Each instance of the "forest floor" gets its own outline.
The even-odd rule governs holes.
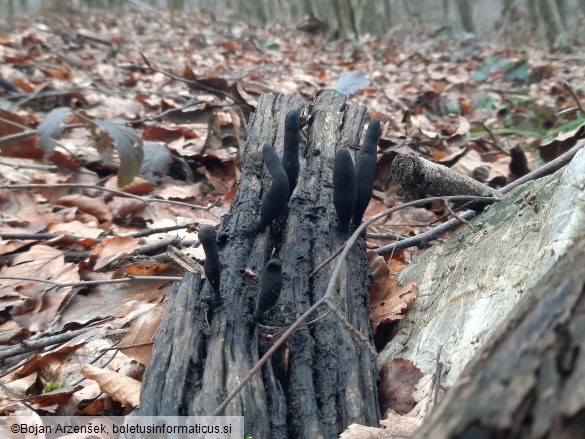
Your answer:
[[[230,206],[239,176],[238,161],[251,113],[261,93],[290,93],[310,103],[318,89],[333,88],[349,95],[349,102],[368,106],[370,117],[382,120],[375,188],[366,217],[412,198],[389,179],[390,163],[397,153],[414,152],[498,188],[567,150],[584,134],[585,58],[578,53],[552,53],[532,47],[507,47],[460,38],[450,30],[406,29],[380,37],[364,35],[354,41],[331,39],[325,30],[307,26],[254,28],[240,22],[221,22],[209,14],[168,16],[164,13],[127,11],[117,14],[22,18],[0,23],[0,312],[0,410],[5,414],[28,409],[40,414],[126,414],[138,406],[141,380],[172,282],[180,279],[186,269],[167,257],[167,246],[180,247],[182,253],[199,261],[205,258],[196,238],[199,224],[216,224]],[[445,214],[442,203],[401,211],[371,228],[368,243],[370,249],[426,230]],[[420,250],[414,247],[371,262],[385,267],[374,278],[390,295],[396,291],[391,274],[408,264]]]

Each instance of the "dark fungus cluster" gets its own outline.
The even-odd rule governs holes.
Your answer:
[[[338,219],[338,227],[342,230],[346,230],[351,220],[355,226],[359,226],[371,198],[376,165],[377,143],[381,133],[379,120],[373,119],[369,124],[364,142],[356,156],[356,163],[355,168],[349,151],[343,148],[338,151],[334,160],[333,183],[333,199]]]
[[[333,200],[338,219],[338,227],[342,230],[346,230],[351,220],[356,227],[360,224],[371,197],[376,164],[377,143],[380,136],[380,121],[373,118],[368,127],[364,143],[357,154],[355,167],[349,150],[342,148],[335,155],[333,177]],[[283,157],[281,162],[272,144],[263,144],[263,158],[272,179],[270,186],[262,201],[259,220],[256,227],[256,233],[263,232],[273,221],[284,213],[289,200],[296,185],[299,173],[299,146],[300,116],[298,110],[291,110],[286,114]],[[274,306],[279,296],[282,284],[282,274],[281,263],[277,258],[267,261],[263,270],[259,296],[252,320],[256,323],[265,311]],[[203,226],[198,234],[206,256],[204,269],[207,280],[216,294],[219,294],[221,268],[215,230],[210,226]]]

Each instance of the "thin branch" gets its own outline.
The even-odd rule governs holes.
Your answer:
[[[24,341],[16,345],[0,350],[0,361],[4,360],[8,358],[24,354],[30,352],[53,345],[69,341],[70,340],[89,331],[95,327],[93,326],[88,326],[81,329],[70,331],[64,333],[33,340],[34,341]]]
[[[570,93],[578,108],[582,113],[585,113],[585,111],[582,106],[575,92],[572,87],[567,81],[563,81],[562,84],[563,88],[569,92]]]
[[[162,281],[179,282],[183,278],[174,276],[128,276],[124,278],[118,279],[88,281],[66,282],[60,282],[36,277],[18,276],[0,276],[0,279],[28,281],[51,284],[54,288],[75,287],[83,287],[93,285],[100,285],[122,283],[137,281]]]
[[[7,240],[49,240],[58,238],[65,235],[68,239],[77,240],[82,240],[87,237],[68,234],[58,233],[0,233],[0,239]],[[200,223],[195,222],[193,223],[148,229],[138,232],[125,235],[113,235],[116,236],[138,238],[144,237],[160,233],[165,233],[186,228],[195,227]],[[99,243],[106,237],[98,237],[94,240]]]
[[[433,398],[432,409],[434,409],[438,402],[439,391],[440,387],[440,383],[442,364],[440,361],[441,352],[443,347],[444,346],[440,345],[437,351],[436,357],[435,368],[435,372],[433,382],[434,380]]]
[[[464,219],[457,215],[449,205],[448,202],[444,201],[444,206],[447,211],[451,216],[467,226],[474,232],[477,230],[472,226],[470,222]]]
[[[437,197],[432,197],[420,200],[412,201],[386,210],[374,216],[369,218],[360,225],[346,242],[329,281],[325,294],[297,319],[282,335],[250,370],[238,385],[222,402],[214,412],[213,416],[220,416],[229,403],[262,367],[276,350],[282,346],[296,329],[305,322],[308,317],[331,298],[335,289],[335,284],[341,270],[342,264],[354,243],[368,225],[397,211],[410,207],[428,203],[434,201],[447,199],[453,201],[467,201],[471,200],[486,201],[498,201],[492,197],[481,197],[475,196],[455,195],[457,196]]]
[[[7,162],[3,160],[0,160],[0,165],[11,167],[15,169],[24,169],[45,170],[54,171],[58,169],[58,167],[54,165],[40,165],[24,164],[20,164]]]
[[[243,102],[230,94],[225,92],[222,90],[208,86],[195,79],[189,79],[158,68],[152,65],[152,64],[149,60],[144,53],[141,53],[143,59],[147,67],[170,78],[187,84],[195,88],[212,94],[218,96],[231,100],[232,102],[249,106],[246,102]]]
[[[69,188],[75,188],[99,190],[116,194],[117,195],[138,200],[148,205],[154,202],[178,205],[195,209],[207,211],[216,218],[219,217],[211,212],[210,209],[216,206],[217,202],[205,207],[198,205],[178,201],[144,197],[114,189],[98,186],[86,184],[66,183],[61,184],[24,184],[4,185],[0,185],[0,189],[8,189],[12,190],[21,189],[29,189],[46,188],[50,189]]]
[[[403,240],[408,238],[408,235],[406,235],[399,233],[394,232],[372,233],[368,232],[367,234],[366,232],[366,238],[375,239],[386,239],[398,241]]]
[[[510,152],[500,146],[495,136],[489,127],[487,127],[483,121],[471,121],[472,124],[478,125],[482,127],[488,134],[491,139],[491,142],[488,142],[501,152],[509,156]]]
[[[0,143],[5,143],[10,141],[23,139],[37,134],[38,133],[34,130],[24,130],[26,131],[21,131],[16,133],[0,137]]]

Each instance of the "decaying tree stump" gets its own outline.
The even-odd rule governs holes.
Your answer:
[[[262,196],[269,186],[270,178],[262,159],[263,143],[272,143],[282,157],[285,114],[291,109],[301,109],[303,103],[288,95],[263,95],[251,119],[241,163],[241,178],[230,212],[222,218],[218,241],[222,270],[219,302],[215,299],[209,284],[191,272],[174,289],[157,335],[151,360],[146,369],[142,386],[140,412],[144,415],[210,415],[236,386],[278,336],[325,293],[333,266],[329,265],[311,279],[309,273],[336,250],[349,235],[337,228],[332,186],[333,162],[336,150],[347,147],[353,154],[360,139],[367,112],[366,107],[346,104],[345,96],[333,91],[322,91],[307,109],[307,144],[301,147],[299,180],[290,200],[286,218],[261,234],[255,232]],[[349,424],[377,425],[380,416],[377,401],[375,359],[368,348],[351,334],[324,306],[300,328],[226,408],[223,415],[244,415],[246,433],[258,438],[335,438]],[[333,300],[350,323],[372,341],[368,317],[368,292],[370,272],[365,253],[365,241],[361,238],[353,247],[345,263]],[[249,320],[256,303],[262,269],[266,261],[275,256],[282,260],[283,286],[277,305],[266,313],[257,331]]]

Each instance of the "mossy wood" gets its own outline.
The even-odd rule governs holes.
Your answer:
[[[210,415],[238,384],[272,343],[299,316],[324,294],[333,268],[332,263],[310,279],[309,273],[336,250],[348,236],[346,231],[339,231],[333,201],[333,162],[337,149],[347,148],[355,155],[367,114],[365,106],[347,105],[345,95],[326,89],[308,106],[307,143],[301,146],[299,178],[283,219],[275,221],[269,231],[255,233],[263,194],[270,188],[270,176],[262,159],[262,146],[270,142],[282,158],[285,114],[291,109],[302,109],[302,102],[288,95],[262,95],[251,119],[241,163],[241,178],[230,212],[222,218],[218,238],[221,266],[220,304],[216,301],[208,283],[201,280],[198,274],[190,273],[173,290],[143,380],[140,411],[142,415]],[[377,401],[375,358],[364,344],[351,335],[324,306],[300,328],[226,408],[223,415],[244,415],[246,433],[256,438],[334,438],[351,423],[376,425],[380,416]],[[368,293],[370,273],[364,240],[359,238],[345,262],[333,300],[352,325],[372,340],[368,318]],[[282,291],[275,306],[262,315],[258,328],[251,323],[259,292],[263,265],[274,256],[282,261]]]

